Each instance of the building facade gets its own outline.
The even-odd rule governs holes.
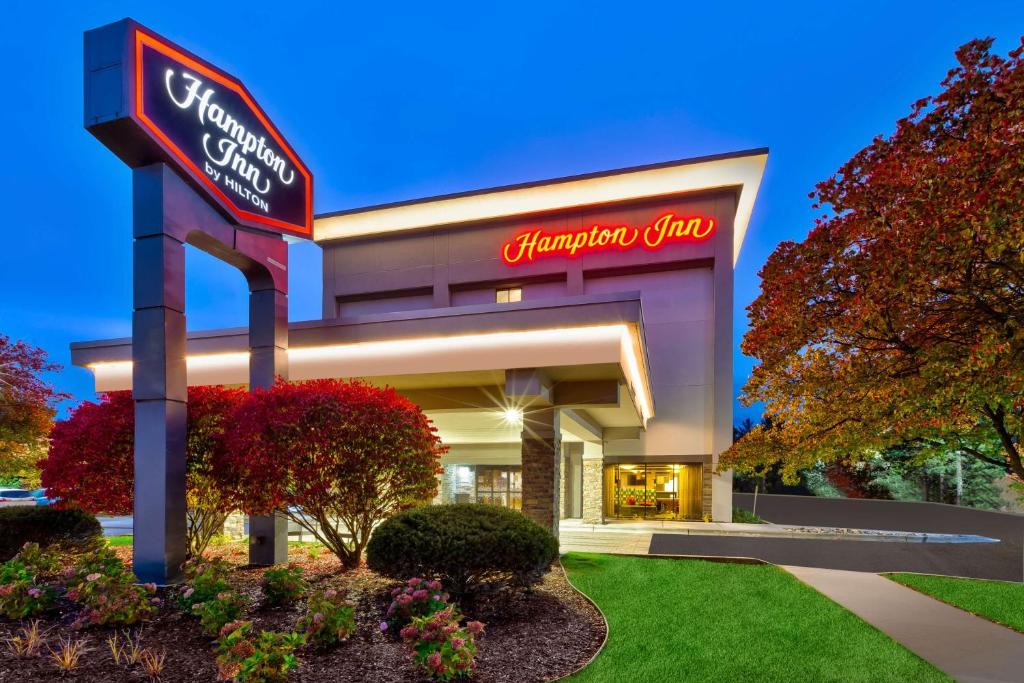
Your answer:
[[[718,455],[732,442],[733,270],[767,158],[763,149],[319,215],[314,224],[315,241],[323,248],[323,319],[290,324],[288,361],[290,380],[342,376],[392,386],[425,409],[447,447],[436,502],[482,502],[515,508],[557,531],[560,518],[597,524],[612,519],[731,520],[731,472],[717,470]],[[187,367],[189,384],[247,382],[247,330],[231,329],[189,334]],[[94,371],[97,391],[131,388],[131,340],[81,342],[72,346],[73,362]]]

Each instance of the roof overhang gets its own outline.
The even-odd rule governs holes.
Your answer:
[[[689,159],[611,171],[368,207],[318,215],[314,222],[314,239],[318,242],[448,226],[640,199],[731,188],[739,191],[734,226],[733,263],[737,261],[767,160],[767,148]]]
[[[533,303],[469,306],[420,312],[292,324],[289,334],[289,379],[298,380],[331,377],[360,378],[410,392],[503,384],[505,371],[522,368],[542,369],[552,382],[565,384],[564,405],[587,405],[571,396],[573,389],[601,380],[615,379],[623,388],[623,401],[642,426],[654,415],[638,295],[589,295]],[[247,330],[234,329],[191,334],[188,341],[187,368],[189,385],[248,383],[249,358]],[[131,339],[73,344],[72,363],[91,369],[98,392],[130,389],[132,381]]]

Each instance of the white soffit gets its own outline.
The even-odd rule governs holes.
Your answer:
[[[440,337],[386,340],[313,347],[292,347],[288,349],[289,376],[295,380],[329,377],[367,377],[534,367],[553,367],[617,362],[622,369],[638,413],[645,424],[653,415],[653,405],[643,351],[636,328],[628,324],[601,325],[470,334]],[[189,354],[186,358],[189,385],[244,383],[248,381],[249,352],[235,352],[203,355]],[[128,360],[90,363],[86,365],[94,373],[96,390],[100,392],[131,388],[133,363]]]
[[[597,175],[485,191],[368,208],[314,219],[314,240],[318,242],[511,217],[533,213],[706,190],[739,187],[740,192],[735,219],[733,258],[735,265],[748,225],[767,159],[767,150],[712,158],[688,160]]]

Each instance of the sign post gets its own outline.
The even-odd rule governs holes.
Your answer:
[[[128,18],[85,33],[85,127],[133,170],[133,232],[134,236],[133,393],[135,408],[134,570],[140,580],[166,584],[179,580],[186,544],[185,457],[187,396],[186,331],[184,308],[184,244],[191,244],[242,270],[249,286],[250,389],[270,386],[277,376],[287,377],[287,246],[281,235],[309,238],[312,233],[312,175],[238,80]],[[287,525],[279,514],[250,519],[250,563],[265,565],[287,560]]]

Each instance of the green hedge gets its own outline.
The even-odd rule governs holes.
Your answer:
[[[558,555],[558,543],[551,532],[516,511],[484,504],[430,505],[408,510],[382,523],[374,532],[367,546],[367,561],[370,568],[383,575],[403,580],[414,577],[439,578],[456,597],[509,586],[517,588],[527,587],[540,580]]]
[[[102,538],[102,528],[94,515],[77,509],[58,509],[48,506],[14,506],[0,508],[0,561],[5,561],[13,557],[26,542],[38,543],[42,547],[57,545],[86,547]]]

